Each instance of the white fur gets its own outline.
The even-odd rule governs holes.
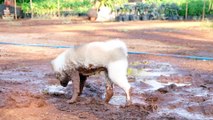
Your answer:
[[[119,60],[114,62],[109,63],[108,67],[107,65],[109,77],[113,83],[117,84],[120,87],[124,89],[124,90],[127,94],[127,100],[131,100],[130,99],[129,91],[131,87],[129,83],[128,82],[126,75],[127,73],[128,63],[126,59],[121,59],[123,60]]]
[[[52,66],[53,66],[53,70],[57,72],[62,71],[64,69],[65,63],[65,56],[67,52],[66,50],[65,52],[64,52],[61,54],[55,59],[51,62]]]
[[[104,42],[93,42],[82,46],[81,49],[76,51],[72,48],[67,50],[62,53],[55,59],[51,62],[54,70],[56,72],[60,72],[65,69],[66,65],[68,64],[72,64],[72,66],[74,69],[80,67],[88,68],[90,64],[91,64],[98,67],[105,67],[110,63],[113,58],[114,57],[116,57],[115,55],[113,56],[112,55],[115,49],[117,48],[121,48],[123,53],[126,55],[122,57],[126,57],[125,58],[127,62],[127,48],[124,42],[121,41],[117,39],[116,40],[112,40]],[[121,54],[120,52],[119,54]]]
[[[57,57],[57,58],[52,61],[53,68],[55,72],[61,72],[64,70],[68,69],[72,69],[74,70],[80,67],[87,68],[91,65],[95,67],[106,67],[108,71],[108,76],[111,80],[112,82],[116,84],[120,87],[126,92],[127,96],[127,100],[130,100],[130,96],[129,94],[130,88],[130,84],[128,83],[127,76],[127,69],[128,65],[127,56],[127,48],[124,42],[121,41],[117,39],[105,42],[94,42],[87,44],[84,45],[76,49],[69,49],[64,52]]]
[[[127,53],[127,48],[124,42],[123,42],[118,39],[114,39],[116,40],[112,40],[104,42],[94,42],[89,44],[89,46],[94,47],[95,45],[95,47],[99,46],[102,47],[103,50],[108,51],[112,50],[116,48],[120,48],[120,47],[125,51],[123,52]],[[126,55],[127,57],[127,54]]]

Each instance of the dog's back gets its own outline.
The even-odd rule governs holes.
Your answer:
[[[79,47],[75,50],[75,54],[76,54],[79,56],[75,58],[79,60],[77,61],[82,61],[82,63],[87,64],[93,64],[99,66],[104,66],[108,64],[110,62],[122,59],[127,59],[127,48],[124,42],[123,42],[119,40],[110,40],[112,41],[102,42],[93,42],[88,44],[82,45],[84,46]]]

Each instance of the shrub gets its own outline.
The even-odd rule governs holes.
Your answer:
[[[188,16],[201,16],[203,11],[203,4],[204,6],[203,0],[188,0],[188,12]],[[179,13],[181,16],[185,16],[186,8],[186,3],[187,1],[185,0],[180,4],[181,10],[180,8]],[[206,0],[206,3],[205,14],[210,14],[210,11],[207,9],[209,9],[208,5],[209,7],[209,2],[210,1]]]
[[[57,15],[58,5],[56,4],[58,4],[56,0],[36,0],[38,1],[34,1],[32,5],[34,14],[37,16],[53,16]],[[92,2],[91,4],[90,0],[84,0],[80,1],[76,0],[70,0],[68,1],[60,0],[60,10],[63,11],[72,11],[76,14],[80,14],[85,13],[92,7]],[[30,7],[30,3],[29,2],[25,2],[21,4],[22,9],[24,12],[25,13],[30,13],[31,11]]]

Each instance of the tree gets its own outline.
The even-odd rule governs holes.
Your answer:
[[[60,0],[57,0],[57,5],[58,13],[58,17],[60,17]]]
[[[204,20],[205,16],[205,12],[206,4],[206,0],[203,0],[203,4],[204,2],[203,7],[202,20]]]
[[[187,21],[188,17],[188,1],[186,1],[186,8],[185,12],[186,10],[185,14],[185,18]]]
[[[33,20],[33,9],[32,0],[30,0],[30,4],[31,12],[31,17]]]
[[[209,11],[213,10],[213,0],[209,0]]]
[[[16,0],[14,0],[14,4],[15,16],[16,21],[17,19],[17,5]]]

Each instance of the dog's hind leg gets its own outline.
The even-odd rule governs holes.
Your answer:
[[[131,87],[129,83],[128,84],[127,74],[127,70],[128,64],[127,60],[123,59],[125,60],[120,60],[113,62],[111,62],[108,66],[108,71],[109,77],[112,81],[114,83],[124,90],[126,94],[127,102],[127,104],[131,104]]]
[[[79,72],[80,82],[80,91],[78,95],[80,96],[82,93],[85,83],[85,82],[87,78],[88,77],[84,75],[80,73]]]

